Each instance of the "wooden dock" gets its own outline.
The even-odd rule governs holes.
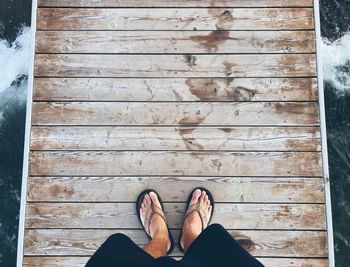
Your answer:
[[[217,202],[213,221],[222,224],[268,267],[328,267],[327,233],[316,63],[313,2],[309,0],[124,0],[39,0],[37,14],[34,82],[23,253],[23,266],[81,267],[108,236],[116,232],[126,233],[141,246],[148,242],[135,213],[134,201],[141,189],[155,188],[165,202],[166,214],[174,235],[178,237],[188,194],[195,186],[204,186],[212,191]],[[180,251],[174,250],[173,257],[181,256]]]

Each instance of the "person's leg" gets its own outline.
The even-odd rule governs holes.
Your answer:
[[[182,232],[182,236],[180,241],[185,253],[193,241],[197,238],[202,231],[202,228],[204,228],[208,225],[202,225],[202,221],[197,211],[193,213],[186,217],[183,227]],[[200,199],[202,204],[202,211],[207,219],[210,217],[212,206],[208,197],[205,192],[198,189],[193,192],[191,201],[189,206],[196,204]],[[206,223],[208,222],[203,222]]]
[[[205,229],[192,243],[188,249],[183,259],[184,262],[193,262],[197,264],[202,263],[197,266],[219,266],[223,267],[234,266],[241,267],[239,266],[250,267],[262,267],[264,266],[247,251],[219,224],[213,224]]]
[[[161,235],[155,235],[152,239],[143,249],[146,252],[152,256],[152,257],[157,258],[167,255],[167,237],[165,237]]]
[[[202,228],[207,226],[203,224],[198,212],[192,212],[185,220],[182,232],[181,244],[184,249],[185,253],[182,263],[188,263],[192,266],[199,266],[203,267],[208,266],[218,266],[223,267],[228,266],[261,267],[263,265],[247,252],[221,225],[215,224],[208,227],[202,232]],[[206,219],[208,219],[211,213],[212,206],[205,192],[197,189],[192,196],[190,206],[201,200],[202,206],[201,208],[204,214]]]
[[[157,258],[168,255],[166,254],[170,246],[169,234],[167,229],[166,224],[163,218],[157,214],[154,214],[151,219],[149,223],[150,236],[152,237],[152,240],[142,249],[155,258]],[[153,192],[148,193],[150,194],[146,194],[142,203],[140,213],[142,222],[145,222],[150,214],[152,201],[156,206],[161,207],[157,195]]]
[[[140,267],[146,266],[154,261],[153,257],[146,253],[139,247],[128,237],[122,234],[113,234],[105,241],[89,260],[85,267],[122,267],[126,266],[131,267]]]
[[[170,245],[169,234],[164,219],[157,214],[154,214],[149,222],[147,222],[152,240],[142,249],[138,246],[128,237],[122,234],[115,234],[109,237],[101,246],[90,259],[85,267],[102,267],[100,266],[109,267],[127,266],[129,267],[140,266],[144,267],[155,262],[155,259],[166,255]],[[145,195],[140,211],[141,219],[144,223],[148,219],[151,211],[150,207],[152,202],[159,207],[161,207],[157,195],[153,192]]]

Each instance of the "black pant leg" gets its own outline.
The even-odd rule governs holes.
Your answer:
[[[264,266],[247,251],[219,224],[213,224],[206,228],[193,242],[184,256],[182,261],[185,266],[222,267],[262,267]]]
[[[143,267],[151,264],[154,260],[154,258],[139,247],[128,237],[122,234],[113,234],[107,239],[89,260],[85,267]]]

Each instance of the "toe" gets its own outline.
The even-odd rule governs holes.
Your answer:
[[[195,201],[196,203],[201,195],[201,190],[199,189],[197,189],[193,192],[191,202],[195,203]]]
[[[158,199],[158,197],[156,193],[154,192],[150,192],[149,195],[153,203],[160,208],[161,208],[161,205]]]
[[[149,194],[146,194],[144,198],[144,202],[147,206],[148,205],[151,203],[151,199]]]
[[[202,203],[206,202],[205,201],[206,192],[204,191],[202,191],[200,199],[201,199]]]

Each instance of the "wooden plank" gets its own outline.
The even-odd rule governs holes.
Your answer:
[[[77,255],[84,256],[91,256],[107,237],[114,233],[121,232],[129,236],[135,242],[141,246],[146,244],[148,240],[143,230],[108,230],[74,229],[70,230],[66,229],[38,229],[34,230],[26,230],[25,239],[24,256],[35,255],[67,255],[72,256]],[[317,231],[228,231],[238,240],[255,256],[272,257],[327,257],[327,248],[326,233]],[[176,242],[178,239],[179,231],[172,231]],[[174,256],[181,255],[176,248]]]
[[[42,101],[129,101],[207,101],[315,101],[318,99],[317,86],[317,81],[313,78],[201,78],[197,79],[193,78],[183,79],[184,78],[168,79],[139,79],[131,78],[127,79],[117,78],[37,78],[34,81],[34,91],[33,100]]]
[[[206,53],[315,53],[315,37],[313,31],[250,31],[246,32],[238,31],[178,31],[174,32],[162,31],[99,31],[38,31],[36,35],[36,53],[100,53],[104,54],[113,53],[133,53],[140,54],[151,53],[166,54],[170,53],[181,54]]]
[[[322,162],[320,153],[316,152],[178,152],[158,152],[102,151],[80,152],[63,151],[57,152],[38,151],[30,153],[30,163],[29,172],[31,176],[41,175],[54,176],[72,176],[76,175],[83,176],[134,175],[155,176],[153,175],[165,176],[172,175],[181,176],[287,176],[322,176]]]
[[[276,126],[311,126],[318,125],[319,121],[318,112],[318,104],[313,102],[305,103],[301,102],[285,103],[267,102],[263,103],[259,102],[226,103],[162,103],[150,102],[146,103],[91,102],[35,102],[33,106],[32,125],[124,125],[154,125],[207,126],[211,125],[234,126],[253,125]]]
[[[241,151],[257,150],[262,151],[318,151],[321,149],[319,128],[315,127],[281,127],[277,128],[261,127],[239,127],[235,128],[231,127],[220,128],[208,127],[93,127],[54,127],[33,127],[31,130],[31,150],[146,150],[218,150]]]
[[[80,256],[72,257],[66,256],[62,257],[48,256],[25,256],[23,267],[38,267],[42,266],[59,267],[84,267],[90,257],[86,256]],[[263,264],[267,267],[321,267],[328,267],[328,259],[296,258],[260,258],[256,258]],[[174,257],[178,260],[181,259],[178,257]]]
[[[193,188],[202,186],[208,188],[215,196],[215,202],[239,202],[290,203],[324,203],[323,178],[279,178],[275,177],[271,178],[255,177],[28,177],[28,189],[27,202],[39,201],[60,202],[64,201],[71,202],[133,202],[138,194],[147,188],[151,188],[162,194],[162,200],[166,202],[184,202]]]
[[[282,267],[280,266],[287,267],[328,267],[328,260],[326,259],[312,259],[292,258],[256,258],[266,267]]]
[[[175,30],[275,30],[314,29],[313,16],[313,8],[239,8],[235,9],[229,8],[209,8],[205,9],[185,8],[178,8],[174,9],[168,8],[147,9],[133,8],[123,9],[105,8],[39,8],[37,12],[37,29],[40,30],[166,30],[170,31]]]
[[[45,6],[48,7],[199,7],[268,7],[312,7],[313,5],[312,0],[223,0],[219,1],[205,0],[175,0],[171,1],[163,0],[147,0],[149,1],[133,0],[124,1],[122,0],[38,0],[38,6],[41,7]]]
[[[63,54],[36,54],[35,76],[56,77],[150,77],[158,78],[170,77],[284,77],[312,77],[316,76],[316,63],[314,54],[270,54],[228,55],[125,55]]]
[[[28,203],[26,210],[26,228],[118,228],[137,229],[141,228],[135,209],[135,203]],[[324,204],[248,204],[216,203],[212,223],[218,223],[229,229],[268,229],[305,230],[325,230],[325,213]],[[181,229],[183,221],[183,215],[186,210],[186,203],[163,203],[168,224],[171,229]]]

